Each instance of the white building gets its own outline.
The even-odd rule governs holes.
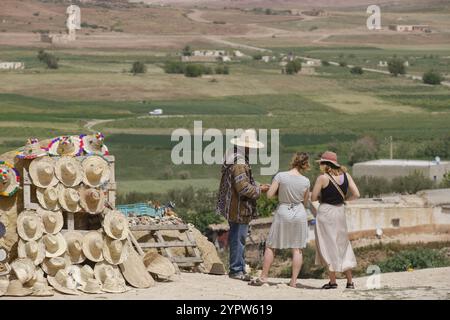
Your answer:
[[[25,67],[24,63],[20,62],[0,62],[0,69],[3,70],[23,70]]]
[[[450,172],[450,162],[411,160],[376,160],[359,163],[356,163],[353,167],[353,175],[356,177],[369,176],[386,178],[386,179],[391,180],[396,177],[402,177],[407,176],[415,172],[423,173],[423,175],[438,183],[441,182],[447,172]]]

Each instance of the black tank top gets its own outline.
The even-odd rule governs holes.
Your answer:
[[[344,203],[344,200],[339,192],[331,181],[330,180],[328,186],[322,189],[321,192],[321,203],[325,203],[333,205],[339,205]],[[339,186],[344,193],[346,195],[347,195],[349,183],[348,184],[347,174],[344,174],[344,182],[340,185]],[[327,178],[330,179],[329,175]]]

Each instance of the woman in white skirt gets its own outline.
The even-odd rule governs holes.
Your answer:
[[[347,289],[354,289],[351,269],[356,267],[356,259],[349,240],[346,222],[345,207],[345,201],[359,198],[359,191],[351,176],[347,172],[346,168],[340,165],[337,161],[337,156],[334,152],[327,151],[321,157],[319,161],[322,175],[318,177],[312,192],[311,201],[315,201],[319,200],[320,204],[316,217],[315,239],[316,245],[316,263],[325,266],[328,270],[330,281],[321,288],[326,289],[337,289],[336,276],[336,272],[343,272],[347,277]],[[351,196],[346,195],[350,190]]]
[[[296,287],[297,278],[302,266],[303,259],[301,249],[306,247],[307,239],[307,215],[304,205],[309,201],[310,191],[310,180],[301,174],[310,168],[309,161],[309,155],[306,153],[296,153],[292,159],[290,171],[280,172],[275,176],[267,194],[267,198],[273,198],[278,194],[279,204],[275,213],[273,221],[266,244],[262,273],[260,277],[250,283],[250,285],[262,285],[267,282],[269,270],[274,258],[274,249],[292,249],[292,276],[289,286]]]

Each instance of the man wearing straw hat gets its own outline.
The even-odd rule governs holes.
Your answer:
[[[257,140],[256,131],[251,129],[245,131],[239,138],[233,138],[230,142],[235,146],[225,153],[224,162],[222,169],[222,176],[220,184],[216,212],[222,215],[228,220],[230,227],[229,233],[230,265],[229,277],[235,279],[246,281],[251,281],[250,277],[245,270],[245,243],[250,221],[257,216],[256,201],[260,196],[262,192],[267,192],[270,186],[266,185],[259,186],[253,178],[249,161],[249,150],[263,148],[264,144]]]

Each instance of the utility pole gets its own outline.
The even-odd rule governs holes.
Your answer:
[[[390,158],[392,161],[393,157],[393,137],[391,136],[389,137],[390,145]]]

